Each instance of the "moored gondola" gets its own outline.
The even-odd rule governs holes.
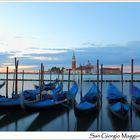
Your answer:
[[[108,90],[108,94],[107,98],[109,103],[109,107],[108,105],[110,112],[111,110],[111,113],[115,115],[117,118],[125,120],[129,117],[128,116],[129,107],[126,96],[121,93],[112,83],[109,83]]]
[[[4,97],[6,96],[1,96],[0,99],[0,109],[6,109],[4,110],[15,109],[21,109],[21,106],[23,109],[23,99],[26,100],[33,100],[40,95],[40,88],[36,88],[38,89],[30,90],[26,90],[22,92],[24,93],[14,95],[16,94],[12,93],[12,97],[10,98]],[[52,91],[54,93],[55,93],[62,90],[62,85],[60,85],[60,86]],[[46,92],[46,90],[43,91]],[[48,95],[51,96],[53,95]]]
[[[24,91],[20,94],[15,94],[13,91],[12,96],[11,98],[6,98],[8,97],[2,96],[0,99],[0,109],[4,110],[15,109],[26,109],[24,108],[25,102],[31,103],[37,101],[41,99],[41,100],[45,100],[48,99],[47,101],[58,98],[57,101],[59,98],[59,100],[65,96],[66,92],[63,92],[63,95],[59,93],[62,92],[63,85],[61,82],[55,89],[51,90],[46,90],[43,85],[42,89],[44,90],[41,90],[41,87],[40,87],[36,89],[30,90],[26,90]],[[51,84],[53,84],[53,85],[57,83],[55,82]]]
[[[76,104],[74,108],[75,114],[77,117],[81,116],[85,116],[90,115],[94,113],[95,115],[99,110],[100,99],[99,90],[98,90],[96,85],[94,82],[90,89],[87,93],[83,98],[81,102],[78,104]]]
[[[44,94],[46,95],[42,98],[38,100],[31,100],[33,101],[24,100],[24,104],[26,108],[34,111],[49,110],[54,110],[52,109],[60,107],[65,106],[66,103],[74,100],[76,95],[78,91],[78,86],[76,82],[74,82],[71,87],[69,92],[67,91],[63,91],[57,92],[59,91],[55,90],[56,93],[51,96],[47,95],[49,94]]]
[[[58,80],[56,79],[54,82],[45,84],[44,82],[42,89],[45,90],[51,90],[55,89],[57,84],[58,84]],[[40,86],[34,84],[35,89],[41,88],[40,87]]]

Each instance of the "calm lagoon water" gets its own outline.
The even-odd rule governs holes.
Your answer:
[[[106,82],[107,83],[103,83],[103,94],[102,101],[103,99],[102,107],[99,113],[96,117],[91,115],[90,117],[83,119],[77,119],[75,116],[74,112],[73,107],[63,110],[58,110],[48,113],[50,112],[41,112],[29,113],[21,111],[14,111],[4,112],[0,111],[0,131],[98,131],[96,130],[105,131],[112,131],[114,130],[127,131],[131,130],[138,131],[140,130],[140,113],[136,112],[133,108],[132,114],[132,118],[131,120],[130,115],[128,120],[124,122],[122,121],[116,120],[108,110],[108,104],[106,99],[107,93],[108,83]],[[33,84],[38,84],[38,82],[34,81],[26,81],[24,84],[24,89],[32,89],[34,88]],[[129,94],[130,84],[131,83],[128,82],[124,83],[124,94],[128,96],[128,100],[130,103],[130,98]],[[92,84],[91,82],[83,82],[83,96],[87,92]],[[120,79],[120,75],[104,75],[104,79],[108,80],[112,79],[113,80],[118,80]],[[96,79],[96,75],[83,75],[83,80],[91,79]],[[33,79],[37,79],[39,75],[25,75],[25,78]],[[9,96],[11,96],[12,88],[12,81],[9,81]],[[5,85],[0,91],[0,95],[5,95]],[[76,101],[79,102],[80,100],[80,93],[79,91],[76,97]],[[121,84],[119,81],[118,83],[114,83],[121,91]],[[130,79],[130,75],[125,73],[124,78],[125,79]],[[140,75],[134,75],[134,79],[140,80]],[[21,88],[22,86],[21,82],[19,82],[19,92],[21,92]],[[65,82],[64,85],[64,90],[67,90],[67,82]],[[53,75],[51,79],[56,79],[57,75]],[[49,75],[46,75],[45,78],[49,80]],[[68,75],[64,75],[64,79],[67,79]],[[140,83],[134,83],[139,87],[140,87]],[[5,78],[5,75],[1,75],[1,78]],[[75,79],[78,80],[78,76],[76,76]],[[9,75],[10,78],[12,78],[12,75]],[[18,76],[21,77],[21,75]],[[70,77],[73,78],[73,76]],[[61,80],[61,75],[60,78]]]

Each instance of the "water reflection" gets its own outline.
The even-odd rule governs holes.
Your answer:
[[[35,119],[30,125],[27,129],[27,131],[33,131],[40,130],[44,127],[43,126],[47,125],[47,124],[61,116],[65,113],[66,113],[67,109],[66,107],[65,109],[57,110],[49,112],[47,111],[48,112],[43,111],[39,112],[39,114]]]
[[[0,117],[7,114],[9,111],[7,110],[0,110]]]
[[[134,114],[137,119],[137,116],[140,120],[140,111],[138,110],[134,107],[133,108]]]
[[[67,131],[70,131],[70,118],[69,117],[70,109],[73,109],[71,108],[67,108]]]
[[[77,118],[75,126],[75,131],[85,131],[89,129],[89,128],[97,118],[97,131],[99,128],[99,114],[97,111],[96,113],[89,116],[78,118]]]
[[[113,115],[109,109],[108,111],[108,116],[111,122],[112,126],[112,130],[117,131],[128,131],[129,129],[129,118],[125,119],[127,120],[122,120]]]
[[[0,128],[1,128],[14,122],[16,122],[21,119],[28,116],[29,115],[31,115],[31,113],[29,113],[18,110],[14,111],[16,110],[11,110],[13,111],[9,111],[6,115],[5,113],[5,116],[0,119]]]

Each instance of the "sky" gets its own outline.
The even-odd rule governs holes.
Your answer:
[[[109,65],[118,66],[122,64],[122,63],[127,66],[130,64],[131,58],[134,58],[136,67],[139,69],[140,61],[139,49],[140,47],[140,17],[139,19],[140,11],[140,3],[134,3],[130,2],[126,3],[120,2],[114,3],[116,2],[86,2],[68,2],[38,3],[29,2],[19,3],[12,3],[0,3],[0,59],[1,63],[0,67],[13,66],[14,62],[14,57],[18,57],[20,67],[26,69],[35,69],[39,68],[41,62],[44,63],[45,67],[49,68],[53,66],[59,66],[70,67],[73,51],[75,51],[76,56],[77,64],[85,64],[89,59],[91,63],[95,64],[98,58],[102,64],[109,66]]]

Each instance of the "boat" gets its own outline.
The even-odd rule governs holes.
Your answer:
[[[30,101],[28,100],[24,100],[24,104],[26,108],[33,111],[33,110],[36,111],[36,110],[39,111],[46,109],[44,110],[49,110],[53,111],[52,110],[57,108],[60,107],[65,106],[65,103],[70,102],[74,100],[76,95],[78,91],[78,86],[76,82],[75,81],[71,87],[69,93],[68,91],[64,91],[58,92],[58,90],[55,90],[55,93],[51,94],[51,97],[50,94],[43,94],[46,96],[43,96],[43,98]]]
[[[32,101],[36,99],[36,98],[40,98],[40,88],[32,90],[26,90],[22,93],[18,95],[14,96],[11,96],[14,98],[10,98],[2,97],[0,99],[0,109],[18,109],[20,108],[21,110],[21,107],[24,108],[23,101],[24,100]],[[58,92],[60,92],[62,89],[62,84],[60,84],[57,88],[52,91],[52,94],[51,94],[47,95],[51,98],[53,93],[54,95],[55,94]],[[43,91],[42,97],[43,96],[44,96],[46,92],[47,91]]]
[[[3,110],[15,109],[19,109],[20,107],[21,102],[20,98],[11,98],[1,97],[0,100],[0,108],[1,110],[5,109]]]
[[[26,90],[22,92],[24,93],[18,94],[12,93],[12,98],[8,98],[4,97],[4,96],[0,98],[0,109],[21,109],[21,107],[24,108],[23,103],[23,99],[26,100],[30,101],[31,100],[35,100],[35,99],[40,97],[40,88],[32,90]],[[60,84],[57,88],[52,91],[53,94],[62,90],[62,84]],[[43,92],[45,93],[46,91],[44,90]],[[50,94],[49,96],[51,97],[52,95]]]
[[[55,81],[56,82],[50,83],[52,82],[45,84],[44,82],[42,89],[43,90],[51,90],[55,89],[56,86],[58,82],[57,78]],[[41,86],[37,85],[34,84],[35,89],[41,88],[39,87]]]
[[[107,97],[109,105],[109,107],[108,105],[109,109],[114,116],[120,119],[125,120],[128,118],[129,105],[128,104],[126,96],[121,93],[117,88],[116,86],[115,86],[111,83],[109,83],[108,90],[108,95]]]
[[[131,92],[132,100],[132,105],[135,107],[137,111],[140,111],[140,90],[137,86],[133,85],[132,88],[132,92],[131,90],[132,94]]]
[[[0,90],[5,84],[5,80],[4,82],[0,84]]]
[[[74,108],[75,114],[77,117],[81,116],[85,116],[95,114],[97,114],[98,110],[99,112],[100,97],[99,90],[98,90],[96,85],[94,82],[93,84],[87,93],[83,98],[82,101],[78,104],[76,104]]]
[[[116,85],[115,87],[112,83],[109,83],[108,89],[108,93],[107,97],[109,104],[111,104],[119,102],[124,102],[124,104],[127,100],[126,96],[122,94],[123,93],[119,91],[117,87],[116,89]]]

